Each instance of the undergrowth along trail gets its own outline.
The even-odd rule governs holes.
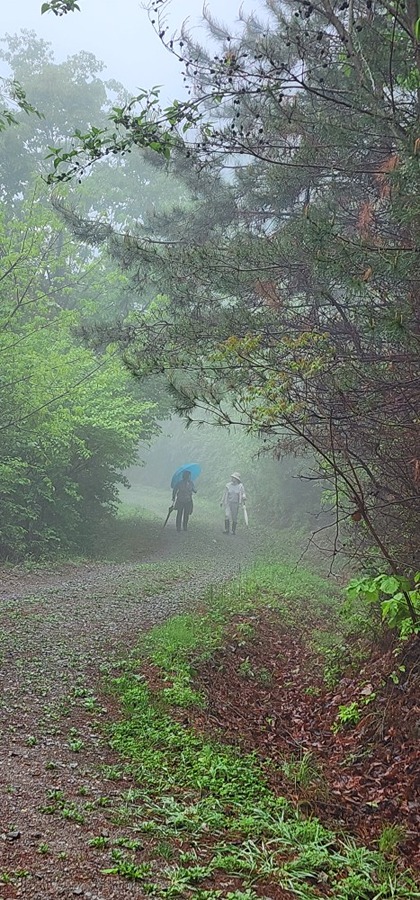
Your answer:
[[[2,784],[4,816],[0,888],[5,898],[26,897],[30,900],[79,895],[90,900],[120,900],[127,897],[178,897],[197,900],[239,900],[332,897],[341,900],[406,900],[420,895],[397,852],[405,836],[388,832],[388,844],[368,846],[312,813],[310,791],[304,804],[296,785],[312,778],[316,767],[299,736],[282,761],[294,790],[279,791],[279,758],[266,766],[270,753],[249,738],[246,713],[251,693],[281,689],[275,672],[252,658],[252,646],[264,621],[287,634],[290,648],[302,632],[322,644],[336,631],[337,603],[330,585],[322,578],[290,563],[251,566],[262,552],[261,541],[244,534],[236,544],[217,544],[225,539],[203,524],[181,545],[170,531],[161,539],[174,549],[166,560],[120,563],[97,584],[69,585],[5,604],[2,615],[5,679]],[[302,684],[302,660],[288,681]],[[223,669],[226,654],[235,664],[236,682],[231,669]],[[235,581],[225,580],[236,571]],[[224,679],[226,690],[218,695]]]
[[[78,791],[97,794],[98,764],[110,756],[100,732],[100,724],[110,716],[110,705],[98,699],[98,683],[118,659],[125,656],[134,645],[138,635],[182,609],[192,608],[210,585],[233,576],[261,551],[261,536],[243,532],[236,544],[227,544],[216,521],[207,521],[207,514],[186,534],[177,535],[173,527],[161,528],[167,500],[161,494],[154,499],[159,518],[154,511],[122,517],[111,535],[102,535],[99,559],[4,569],[1,580],[0,639],[0,787],[3,817],[0,844],[0,885],[4,896],[25,895],[36,898],[59,897],[84,884],[88,872],[94,886],[97,872],[90,873],[91,850],[76,838],[86,816],[79,809]],[[42,810],[51,791],[65,794],[59,832],[49,824]],[[126,896],[124,884],[118,890],[104,879],[101,897]]]
[[[142,834],[163,837],[170,843],[170,862],[162,868],[149,847],[148,868],[143,878],[145,890],[155,897],[246,898],[300,897],[310,899],[332,896],[338,900],[413,898],[420,895],[410,874],[396,861],[405,830],[384,820],[380,836],[367,847],[352,830],[343,807],[341,823],[322,822],[313,810],[317,804],[320,811],[329,791],[328,779],[317,769],[316,754],[306,750],[302,735],[295,729],[294,748],[290,752],[293,722],[284,741],[284,721],[279,724],[278,736],[284,755],[275,762],[265,746],[259,755],[243,746],[248,701],[253,690],[241,691],[240,679],[265,685],[272,678],[271,697],[282,693],[283,682],[275,684],[275,673],[264,668],[253,670],[254,662],[246,653],[268,611],[273,631],[282,630],[291,645],[302,641],[298,667],[289,671],[289,683],[304,691],[305,643],[315,623],[336,618],[336,603],[323,580],[304,571],[292,574],[287,566],[257,566],[249,577],[244,577],[209,595],[206,604],[197,612],[175,617],[143,638],[136,652],[113,683],[124,706],[124,719],[111,728],[111,744],[126,760],[124,771],[132,774],[138,786],[131,812],[133,826]],[[215,716],[215,696],[212,681],[202,678],[203,671],[221,668],[223,654],[233,660],[234,668],[219,678],[219,721]],[[307,643],[308,670],[315,657]],[[117,861],[112,872],[122,875],[125,861],[121,867]],[[278,770],[285,776],[279,792]],[[302,603],[302,587],[310,599]],[[251,730],[255,704],[248,724]]]

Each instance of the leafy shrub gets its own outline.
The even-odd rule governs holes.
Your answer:
[[[400,637],[405,638],[420,631],[420,572],[416,572],[412,582],[404,576],[381,574],[375,577],[366,576],[352,579],[347,588],[347,595],[350,600],[360,598],[364,600],[370,605],[380,605],[382,620],[392,629],[397,629]]]

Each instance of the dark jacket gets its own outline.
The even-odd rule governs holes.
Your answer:
[[[180,481],[173,490],[172,498],[176,509],[185,508],[191,513],[193,505],[192,500],[192,496],[196,491],[194,484],[191,479]]]

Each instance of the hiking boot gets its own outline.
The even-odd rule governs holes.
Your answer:
[[[232,534],[235,535],[236,533],[236,523],[233,523],[232,526]]]
[[[230,522],[228,518],[225,518],[225,524],[224,533],[229,534],[230,530]]]

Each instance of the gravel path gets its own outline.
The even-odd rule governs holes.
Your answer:
[[[119,714],[111,708],[114,700],[100,696],[102,678],[135,646],[138,634],[197,602],[211,585],[229,578],[251,562],[261,549],[251,532],[243,532],[235,538],[227,537],[197,518],[188,533],[177,535],[171,523],[163,532],[160,521],[147,526],[156,548],[147,557],[124,563],[89,563],[34,573],[4,572],[0,588],[0,797],[2,813],[0,824],[0,898],[26,897],[32,900],[78,896],[91,900],[117,900],[128,897],[142,897],[141,888],[116,878],[100,875],[92,867],[88,838],[110,829],[106,811],[97,805],[97,798],[115,793],[115,784],[99,774],[98,765],[115,765],[116,761],[103,738],[103,723]],[[52,791],[61,791],[65,797],[67,815],[48,815],[44,810]],[[81,795],[90,798],[83,822],[76,822]]]

